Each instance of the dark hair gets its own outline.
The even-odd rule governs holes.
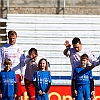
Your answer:
[[[37,49],[33,48],[31,48],[28,52],[29,56],[32,52],[33,50],[36,55],[39,53],[37,53]]]
[[[83,54],[81,57],[81,59],[88,59],[88,55],[87,54]]]
[[[43,58],[39,60],[38,65],[38,70],[41,70],[40,65],[41,61],[44,60],[46,61],[46,65],[45,69],[47,72],[48,68],[48,63],[46,59],[44,58]]]
[[[10,35],[14,36],[12,35],[16,35],[17,38],[17,33],[14,31],[9,31],[8,34],[8,38]]]
[[[81,44],[81,40],[77,37],[75,37],[74,39],[73,37],[72,44],[77,44],[77,43]]]

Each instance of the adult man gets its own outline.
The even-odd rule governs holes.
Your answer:
[[[2,66],[4,65],[2,65],[4,61],[6,58],[10,58],[12,62],[12,66],[11,67],[12,71],[14,71],[15,72],[18,84],[18,88],[17,99],[16,97],[17,100],[20,99],[20,98],[22,94],[21,86],[21,82],[24,78],[24,68],[23,70],[24,65],[24,61],[25,57],[24,56],[23,50],[17,43],[16,45],[17,33],[14,31],[9,31],[8,34],[8,39],[9,43],[5,44],[4,46],[0,48],[0,69]]]
[[[71,48],[71,46],[67,40],[65,43],[66,49],[65,49],[63,53],[64,53],[64,55],[70,58],[70,60],[72,67],[72,77],[73,75],[74,69],[80,65],[80,58],[82,54],[87,54],[89,58],[89,61],[91,64],[95,62],[96,60],[96,59],[91,51],[92,50],[86,49],[88,48],[83,48],[82,45],[81,40],[79,38],[75,37],[76,38],[73,38],[72,42],[73,48]]]

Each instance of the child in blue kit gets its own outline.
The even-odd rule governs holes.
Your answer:
[[[52,81],[50,73],[50,71],[48,71],[48,63],[46,59],[42,58],[42,60],[41,58],[38,64],[38,71],[35,71],[32,79],[34,85],[36,90],[36,95],[35,93],[36,97],[35,95],[35,100],[49,100],[48,97],[48,91],[51,85],[51,81]]]
[[[16,77],[15,72],[11,70],[12,63],[10,59],[6,58],[4,62],[4,67],[5,67],[3,71],[0,72],[0,98],[3,100],[14,100],[14,99],[17,95],[16,96],[17,92],[18,87],[17,89]]]
[[[81,57],[81,63],[79,67],[75,68],[72,81],[72,86],[73,92],[75,95],[75,100],[82,100],[83,97],[84,99],[85,100],[91,100],[91,99],[90,95],[94,95],[94,83],[92,73],[92,71],[87,69],[86,66],[88,62],[88,55],[87,54],[83,54]]]

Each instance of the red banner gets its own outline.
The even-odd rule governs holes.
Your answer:
[[[71,87],[69,86],[51,86],[49,92],[49,100],[72,100],[71,91]],[[95,86],[95,98],[92,100],[100,100],[100,86]],[[23,92],[23,99],[26,100],[28,99],[27,93],[24,86],[22,86]]]

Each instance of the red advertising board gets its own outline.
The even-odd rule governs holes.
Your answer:
[[[51,86],[49,92],[49,100],[72,100],[71,91],[71,87],[69,86]],[[92,100],[100,100],[100,86],[95,86],[95,99]],[[27,93],[24,86],[22,86],[23,92],[23,100],[27,100],[28,99],[27,94]]]

